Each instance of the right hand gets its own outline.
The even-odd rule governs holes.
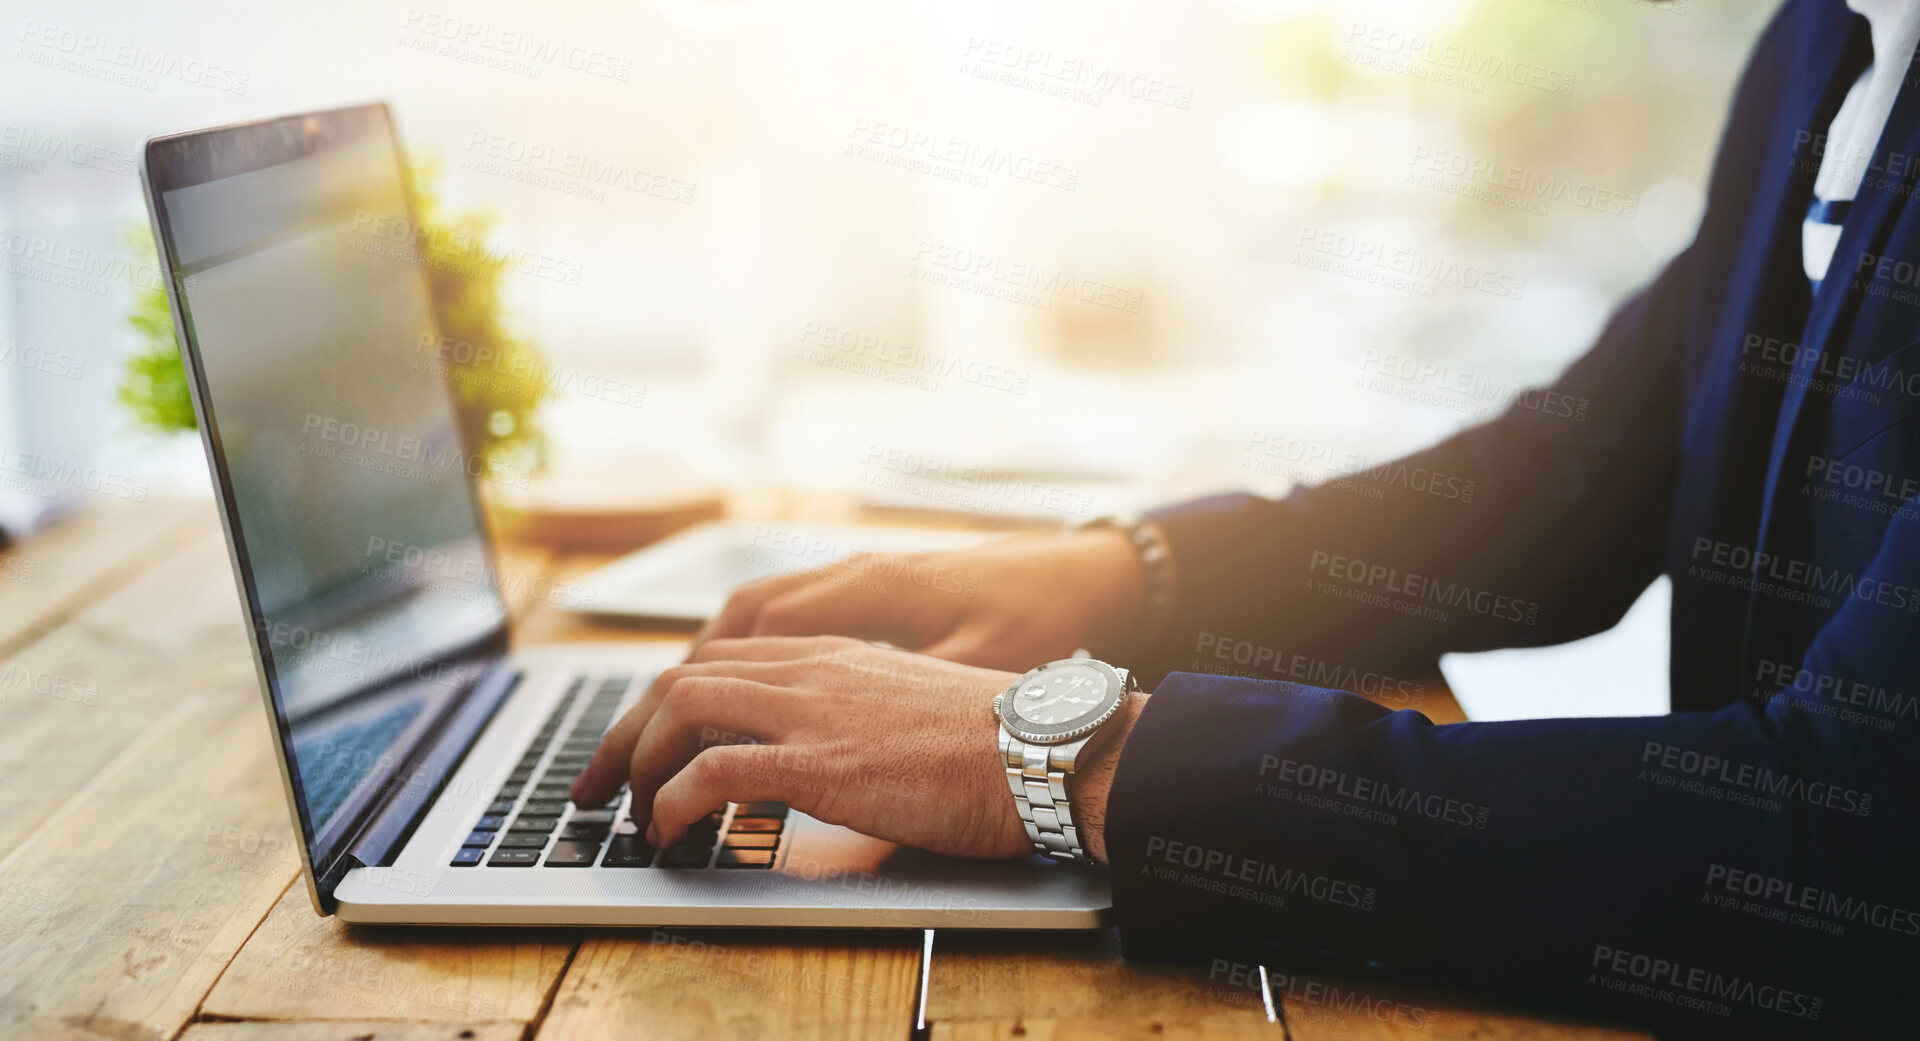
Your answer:
[[[964,551],[903,555],[863,555],[808,572],[762,579],[737,589],[724,608],[695,638],[695,646],[712,639],[775,636],[843,635],[876,641],[978,667],[1020,672],[1086,648],[1097,654],[1113,650],[1133,629],[1145,604],[1144,574],[1139,558],[1126,535],[1118,529],[1097,529],[1060,535],[1014,537]]]

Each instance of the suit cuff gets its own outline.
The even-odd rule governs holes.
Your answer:
[[[1108,803],[1106,843],[1123,954],[1144,961],[1235,961],[1323,973],[1374,972],[1385,941],[1380,894],[1399,883],[1322,848],[1331,840],[1324,810],[1277,797],[1271,779],[1282,762],[1339,762],[1353,730],[1382,725],[1431,726],[1414,712],[1396,713],[1354,694],[1294,684],[1175,672],[1150,696],[1121,753]]]

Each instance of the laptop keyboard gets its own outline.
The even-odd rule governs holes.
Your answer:
[[[609,675],[591,683],[586,675],[575,678],[489,806],[483,812],[451,861],[451,866],[582,868],[770,869],[787,831],[788,807],[778,803],[730,804],[695,823],[677,844],[660,851],[649,845],[627,816],[628,791],[601,806],[575,807],[568,798],[572,781],[586,766],[635,680],[632,675]],[[563,740],[554,741],[587,690],[592,690]]]

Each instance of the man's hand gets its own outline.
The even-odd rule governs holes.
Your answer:
[[[967,551],[903,556],[863,556],[805,573],[768,578],[742,587],[695,640],[834,634],[877,640],[966,664],[1021,672],[1084,647],[1098,654],[1113,650],[1136,625],[1145,600],[1143,568],[1125,533],[1113,528],[1064,535],[1016,537]]]
[[[579,805],[599,805],[631,780],[634,818],[655,846],[672,845],[695,820],[728,802],[781,801],[820,820],[911,846],[962,857],[1007,858],[1028,855],[1032,850],[996,753],[999,725],[990,704],[1018,675],[971,667],[845,638],[713,639],[698,646],[687,663],[665,671],[637,704],[613,727],[571,791]]]

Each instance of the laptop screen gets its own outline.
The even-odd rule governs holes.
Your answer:
[[[506,627],[471,478],[484,466],[463,447],[444,372],[420,346],[437,342],[434,302],[394,137],[384,106],[372,106],[154,140],[146,153],[149,190],[187,336],[200,423],[220,488],[303,830],[314,864],[328,860],[384,786],[477,676],[475,649],[497,648]]]

